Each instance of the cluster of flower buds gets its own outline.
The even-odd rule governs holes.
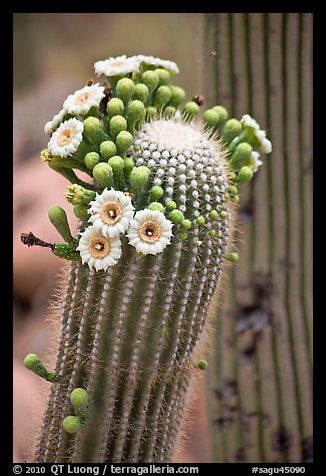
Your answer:
[[[229,162],[229,189],[225,191],[225,197],[235,203],[239,202],[238,185],[249,181],[262,163],[259,159],[260,153],[271,153],[271,143],[254,119],[245,114],[240,121],[229,117],[224,106],[218,105],[206,110],[198,122],[198,116],[202,102],[195,98],[185,103],[185,90],[170,83],[172,76],[180,71],[174,62],[150,56],[139,55],[131,57],[121,56],[96,62],[94,66],[96,75],[106,80],[103,84],[89,81],[85,87],[68,96],[61,109],[45,127],[45,132],[51,135],[47,148],[41,152],[41,158],[53,169],[66,177],[71,183],[65,195],[74,208],[74,213],[81,221],[78,238],[72,238],[64,211],[57,206],[50,210],[50,219],[67,243],[54,245],[53,252],[66,259],[80,259],[92,269],[105,270],[117,263],[121,255],[121,235],[126,235],[130,244],[140,253],[157,255],[171,242],[173,226],[179,239],[186,240],[193,226],[208,227],[209,238],[214,237],[217,232],[212,225],[217,218],[226,218],[226,207],[221,203],[215,208],[211,207],[208,194],[204,214],[196,207],[197,181],[191,180],[192,195],[195,199],[192,214],[186,214],[186,172],[191,177],[205,162],[212,160],[212,183],[220,170],[214,169],[214,160],[206,152],[209,148],[198,150],[198,145],[213,138]],[[174,174],[177,169],[180,174],[178,178],[181,183],[177,203],[173,194]],[[91,180],[84,182],[76,175],[75,170],[86,172]],[[169,149],[169,141],[176,145]]]

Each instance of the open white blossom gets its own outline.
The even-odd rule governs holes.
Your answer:
[[[259,170],[257,169],[264,163],[260,160],[259,159],[260,155],[258,152],[254,151],[251,154],[249,161],[249,164],[252,168],[255,173]]]
[[[127,57],[124,55],[115,58],[111,57],[105,60],[98,61],[94,65],[95,72],[97,76],[104,75],[108,77],[122,75],[134,72],[139,70],[140,66],[140,62],[134,57]]]
[[[138,55],[133,57],[141,63],[143,63],[159,67],[162,67],[175,74],[179,74],[179,69],[176,63],[172,61],[168,60],[163,60],[157,57],[151,56],[142,55]]]
[[[89,221],[92,222],[95,228],[100,230],[104,236],[113,237],[125,232],[129,225],[134,213],[134,208],[132,204],[130,196],[120,191],[116,191],[112,187],[111,190],[106,189],[100,194],[96,194],[96,199],[90,202],[90,207],[87,212],[91,215]]]
[[[260,127],[256,120],[252,118],[249,114],[244,114],[246,115],[243,115],[240,121],[243,127],[248,127],[258,131],[260,130]]]
[[[68,98],[63,102],[63,107],[68,113],[73,114],[86,114],[93,106],[98,107],[103,97],[105,96],[104,91],[105,88],[97,83],[93,85],[85,87],[79,90],[75,91],[75,93],[68,96]]]
[[[65,157],[74,153],[78,148],[83,138],[83,134],[84,126],[82,122],[75,118],[71,118],[61,124],[57,130],[53,133],[47,147],[49,152],[54,156]]]
[[[150,254],[155,255],[163,251],[163,250],[170,242],[172,234],[172,229],[173,225],[171,221],[167,220],[163,213],[157,210],[144,209],[137,212],[132,220],[127,234],[130,244],[135,247],[137,251],[145,255]]]
[[[100,230],[97,229],[93,226],[89,226],[81,235],[77,249],[80,253],[83,264],[87,263],[90,269],[95,268],[97,271],[102,270],[106,270],[117,263],[121,255],[121,242],[118,237],[110,238],[103,235]]]
[[[46,123],[44,127],[44,132],[47,134],[51,133],[59,126],[62,121],[64,117],[67,113],[67,111],[64,107],[59,113],[54,116],[52,120]]]

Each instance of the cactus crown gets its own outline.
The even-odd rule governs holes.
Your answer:
[[[38,447],[38,460],[49,461],[62,455],[70,461],[98,457],[102,462],[107,457],[117,461],[162,461],[170,455],[176,434],[175,423],[180,417],[190,371],[190,358],[204,327],[208,306],[217,288],[225,260],[236,262],[238,258],[232,244],[233,211],[239,201],[238,186],[251,179],[261,164],[258,154],[271,152],[271,144],[255,120],[246,114],[240,121],[230,117],[224,107],[218,105],[206,110],[200,119],[201,98],[196,97],[185,103],[185,91],[170,82],[179,71],[175,62],[139,55],[129,58],[122,56],[95,63],[95,73],[104,80],[102,84],[91,81],[64,101],[62,110],[44,127],[50,136],[48,146],[41,154],[41,159],[71,182],[65,195],[80,221],[77,237],[71,232],[65,211],[56,205],[49,212],[49,219],[63,238],[64,243],[47,244],[30,233],[22,236],[23,244],[47,247],[58,256],[73,262],[62,312],[62,333],[56,373],[49,373],[35,354],[26,360],[28,369],[56,384],[57,390],[53,391]],[[61,401],[66,401],[60,419],[60,428],[70,435],[81,432],[85,435],[73,443],[58,431],[55,436],[55,410]],[[208,363],[202,359],[191,367],[204,370]],[[84,171],[90,179],[83,182],[75,171]],[[99,452],[89,456],[90,441]],[[50,457],[50,445],[56,441],[58,447]],[[73,408],[75,415],[67,414],[70,401]]]
[[[217,217],[225,218],[227,214],[227,200],[237,203],[239,199],[237,185],[251,179],[261,163],[258,150],[265,153],[271,152],[271,144],[255,120],[246,114],[240,121],[233,118],[229,119],[227,111],[220,104],[204,111],[201,121],[198,116],[203,99],[195,98],[185,104],[185,91],[171,83],[171,78],[180,71],[174,62],[148,56],[139,55],[128,58],[124,56],[96,62],[94,66],[96,74],[107,81],[102,84],[91,81],[64,101],[62,110],[45,125],[45,132],[51,135],[47,149],[42,151],[41,157],[51,168],[71,181],[65,196],[74,207],[74,214],[82,220],[78,238],[72,238],[64,211],[58,207],[52,209],[50,219],[67,244],[55,244],[52,251],[63,259],[80,259],[98,271],[115,265],[121,256],[121,237],[124,233],[139,253],[156,255],[171,243],[172,235],[187,240],[196,226],[202,225],[201,238],[218,236]],[[86,172],[92,181],[87,183],[80,180],[74,170]]]

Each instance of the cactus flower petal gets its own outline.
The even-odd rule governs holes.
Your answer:
[[[168,220],[167,220],[162,212],[156,210],[144,209],[146,210],[141,210],[136,213],[134,219],[131,221],[127,236],[128,236],[130,244],[135,247],[137,251],[143,254],[151,254],[155,255],[161,252],[170,243],[170,239],[172,235],[172,228],[173,224]]]

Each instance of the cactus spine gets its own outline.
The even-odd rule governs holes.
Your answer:
[[[193,100],[177,111],[184,99],[183,89],[167,85],[170,76],[178,71],[175,63],[138,55],[130,59],[123,57],[95,63],[95,71],[108,77],[112,89],[105,100],[104,86],[87,86],[65,101],[66,112],[77,117],[58,124],[54,120],[45,127],[52,132],[47,152],[41,154],[60,174],[68,156],[65,169],[80,168],[81,156],[85,158],[92,185],[76,183],[68,187],[67,200],[78,208],[76,216],[83,216],[78,231],[81,239],[72,239],[60,207],[52,208],[51,221],[68,244],[60,248],[61,256],[71,261],[61,313],[61,332],[55,371],[61,379],[52,386],[34,458],[38,462],[171,462],[186,400],[192,391],[191,377],[202,370],[195,362],[194,351],[203,333],[210,304],[220,290],[219,286],[225,263],[234,260],[233,237],[236,184],[245,167],[259,168],[248,158],[240,167],[232,169],[231,160],[234,154],[229,141],[220,142],[216,134],[228,129],[225,113],[222,122],[216,111],[203,125],[194,119],[200,108]],[[250,131],[255,138],[262,131],[244,119],[240,125],[241,132]],[[87,100],[96,110],[84,120]],[[86,403],[81,407],[73,403],[73,395],[79,395]],[[258,148],[268,141],[263,132]],[[55,252],[59,245],[44,244]],[[243,141],[237,133],[232,139]],[[38,244],[29,242],[25,234],[24,244]]]

